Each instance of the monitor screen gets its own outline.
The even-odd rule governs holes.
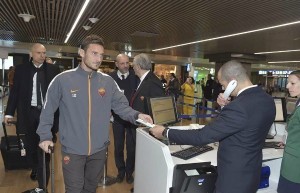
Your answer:
[[[274,98],[275,105],[276,109],[276,114],[274,122],[285,122],[286,120],[287,113],[286,108],[285,98]]]
[[[168,97],[164,97],[150,98],[148,100],[148,104],[150,116],[152,117],[154,124],[159,125],[169,125],[178,122],[177,110],[175,101],[173,97],[171,96],[166,96]]]

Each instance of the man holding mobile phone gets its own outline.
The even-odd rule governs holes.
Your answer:
[[[166,137],[180,146],[182,144],[199,146],[219,141],[217,164],[218,175],[215,193],[256,193],[259,186],[259,182],[262,163],[262,150],[267,133],[275,118],[275,106],[273,98],[266,93],[262,88],[252,84],[243,65],[236,61],[229,61],[222,66],[218,72],[218,79],[221,85],[226,89],[232,80],[236,80],[237,85],[231,93],[231,96],[236,96],[235,100],[229,103],[222,94],[219,95],[218,100],[219,105],[224,106],[219,115],[215,120],[201,129],[189,130],[183,130],[171,129],[160,126],[155,126],[149,130],[154,136],[159,138]]]

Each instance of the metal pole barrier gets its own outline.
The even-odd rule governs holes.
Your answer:
[[[116,183],[116,178],[114,177],[108,176],[107,173],[107,169],[108,153],[108,147],[107,145],[106,154],[106,158],[103,171],[104,171],[103,176],[100,181],[100,183],[98,183],[98,186],[102,187],[109,186]]]
[[[196,114],[195,112],[196,116],[196,123],[200,124],[199,123],[199,116],[198,116],[200,113],[200,103],[198,103],[200,102],[196,103]]]
[[[4,85],[4,78],[5,70],[4,68],[5,64],[4,60],[7,59],[8,59],[8,51],[5,49],[0,48],[0,57],[2,60],[2,84],[0,85]],[[4,113],[4,98],[3,100],[4,92],[4,88],[2,88],[2,93],[1,93],[3,96],[0,98],[2,98],[1,101],[2,99],[2,104],[1,113],[5,114]]]
[[[1,112],[2,113],[4,114],[4,87],[2,86],[2,90],[1,93],[2,97],[1,95],[2,104],[1,107],[2,105]],[[6,59],[2,58],[2,84],[0,85],[5,85],[4,84],[4,77],[5,73],[4,68],[4,60]]]
[[[54,165],[55,160],[54,157],[54,147],[55,146],[51,147],[51,151],[50,155],[51,159],[51,170],[50,168],[51,176],[51,193],[54,193],[55,192],[55,188],[54,175],[54,168],[55,170]]]

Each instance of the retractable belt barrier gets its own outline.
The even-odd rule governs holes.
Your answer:
[[[214,109],[209,107],[201,106],[199,104],[199,107],[197,108],[210,111],[218,113],[220,113]],[[197,103],[194,105],[186,103],[180,102],[179,102],[176,104],[188,106],[197,107],[198,105],[198,103]]]
[[[189,115],[182,114],[178,115],[178,117],[183,119],[192,118],[209,118],[209,117],[213,118],[218,116],[218,114],[199,114]]]
[[[185,95],[181,93],[177,94],[184,97],[187,97],[197,99],[201,99],[202,101],[203,98],[193,96]]]
[[[186,97],[202,100],[200,101],[204,100],[210,102],[216,102],[213,100],[211,100],[203,98],[193,96],[185,95],[181,93],[178,95],[185,97]]]
[[[203,106],[200,106],[200,103],[196,103],[195,105],[181,102],[179,102],[176,104],[182,105],[191,106],[196,108],[196,112],[199,112],[200,108],[202,110],[207,110],[213,112],[212,114],[203,114],[197,113],[192,115],[180,114],[177,116],[182,119],[192,118],[196,118],[197,120],[196,119],[197,123],[199,120],[197,119],[202,118],[206,118],[210,117],[212,118],[216,117],[219,113],[218,111],[212,108],[207,107]],[[197,97],[191,97],[192,98],[196,98],[200,99]],[[187,96],[189,97],[191,96]]]

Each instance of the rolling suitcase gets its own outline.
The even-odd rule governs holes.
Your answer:
[[[23,192],[24,193],[48,193],[47,189],[46,174],[46,154],[43,150],[43,189],[37,188]],[[55,192],[54,179],[54,147],[50,146],[49,147],[50,151],[51,149],[50,158],[50,173],[51,189],[51,193],[53,193]]]
[[[24,140],[25,136],[23,135],[19,135],[18,131],[16,136],[8,136],[7,133],[6,126],[4,122],[2,122],[3,130],[5,135],[1,138],[1,142],[0,147],[3,160],[4,164],[5,170],[24,169],[26,169],[30,168],[26,158],[26,155],[24,145]],[[16,124],[16,122],[9,122],[12,124]]]

